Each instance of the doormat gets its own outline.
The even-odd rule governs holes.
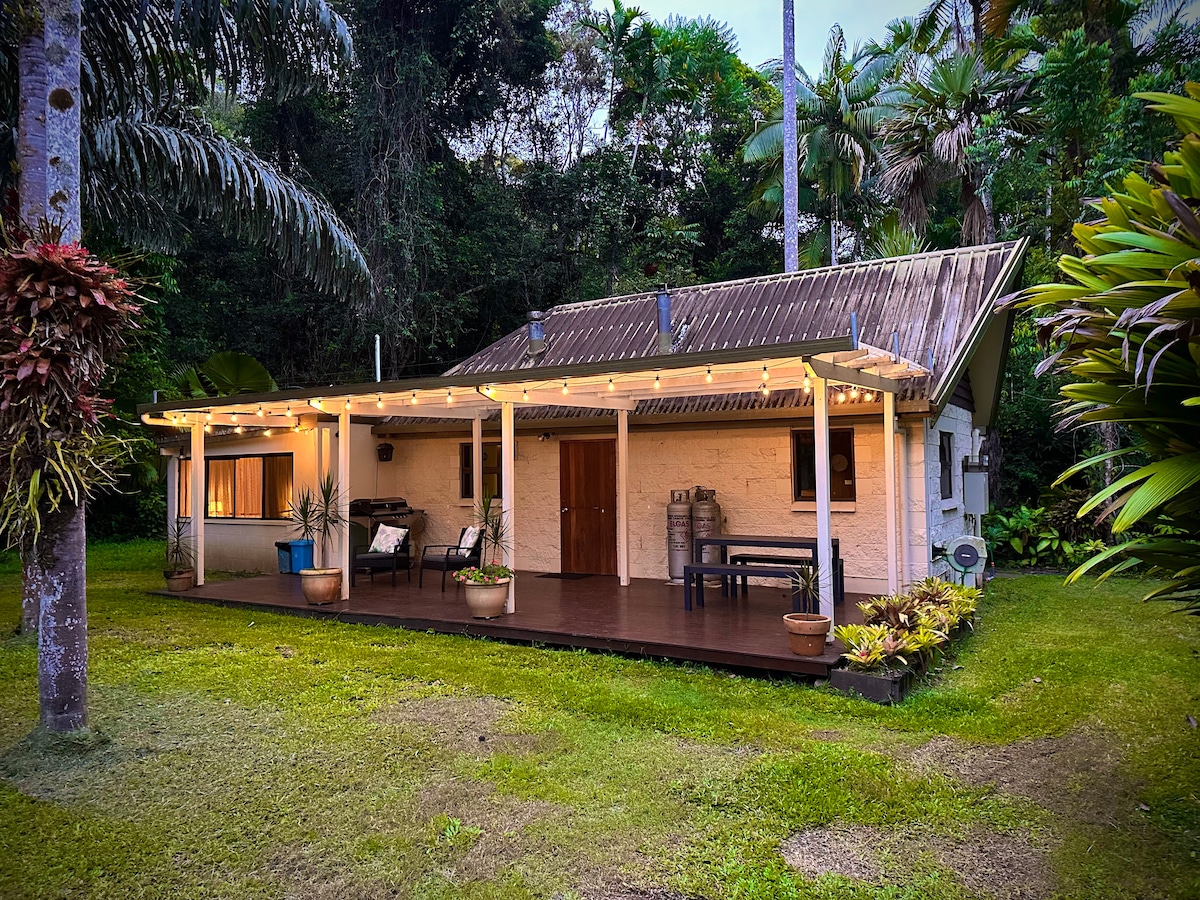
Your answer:
[[[571,573],[547,573],[535,576],[539,578],[545,578],[565,580],[577,580],[591,577],[591,574]]]

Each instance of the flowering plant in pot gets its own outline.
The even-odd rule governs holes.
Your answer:
[[[343,521],[339,508],[339,496],[332,474],[327,473],[314,490],[307,486],[299,490],[292,505],[290,517],[297,532],[304,540],[314,542],[319,548],[319,562],[324,563],[328,540]],[[310,604],[319,605],[336,602],[341,599],[342,571],[339,567],[326,567],[322,565],[300,569],[301,587],[306,599]]]
[[[829,617],[811,612],[796,612],[785,615],[783,619],[792,653],[805,656],[817,656],[824,652],[830,621]],[[797,596],[801,609],[808,610],[819,608],[819,584],[815,567],[799,567],[793,571],[791,580],[793,592]]]
[[[190,519],[180,517],[169,523],[165,552],[165,567],[163,573],[169,591],[178,592],[188,590],[193,586],[195,573],[192,549],[190,541]]]
[[[510,546],[510,531],[507,518],[502,510],[494,503],[495,498],[489,496],[480,501],[474,511],[474,526],[480,529],[480,565],[462,568],[452,576],[465,587],[467,604],[475,618],[493,618],[502,615],[506,610],[509,584],[515,577],[515,572],[495,558]]]

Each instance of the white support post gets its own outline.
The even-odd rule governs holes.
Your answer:
[[[630,585],[629,562],[628,513],[628,410],[618,410],[617,418],[616,466],[617,568],[620,586]]]
[[[477,506],[484,500],[483,489],[483,453],[481,412],[477,412],[472,419],[472,479],[473,501]]]
[[[513,402],[505,402],[501,403],[501,451],[502,513],[507,524],[509,538],[508,545],[504,550],[504,564],[515,570],[515,483],[514,473],[515,459],[515,419]],[[506,612],[512,614],[515,610],[515,579],[510,581]]]
[[[171,527],[180,519],[179,498],[179,475],[181,462],[179,453],[173,450],[164,450],[166,469],[166,517],[169,535]]]
[[[893,392],[883,392],[883,424],[886,517],[886,538],[887,542],[886,555],[888,590],[892,595],[898,593],[900,579],[897,563],[897,536],[898,530],[897,511],[897,466],[895,396]]]
[[[337,485],[338,508],[342,518],[340,533],[340,565],[342,572],[341,600],[346,601],[350,596],[351,559],[349,505],[350,493],[351,414],[349,409],[343,408],[339,414],[338,444]]]
[[[900,535],[899,539],[900,551],[900,590],[906,590],[911,580],[910,558],[911,554],[911,541],[909,473],[909,452],[908,448],[909,432],[908,428],[900,427],[899,432],[899,481]]]
[[[190,476],[191,494],[191,535],[195,565],[195,583],[197,587],[204,586],[205,562],[204,528],[207,511],[206,496],[205,434],[202,422],[194,422],[191,428],[191,472]]]
[[[834,581],[831,524],[831,477],[829,439],[828,384],[826,379],[817,376],[813,383],[814,409],[814,450],[816,477],[816,511],[820,613],[829,617],[830,627],[826,642],[833,641],[832,632],[834,625],[834,602],[833,589]]]

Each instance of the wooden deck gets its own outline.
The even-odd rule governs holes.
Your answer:
[[[402,574],[392,589],[389,575],[377,575],[374,585],[362,575],[347,602],[320,607],[305,603],[297,576],[265,575],[213,583],[171,596],[220,604],[245,606],[354,623],[380,625],[562,647],[595,649],[630,655],[697,662],[730,668],[826,677],[839,658],[840,644],[834,643],[821,657],[799,657],[791,652],[780,617],[790,610],[790,595],[780,587],[751,586],[748,598],[723,599],[718,588],[707,588],[705,609],[683,610],[683,588],[648,579],[636,579],[625,588],[612,576],[592,576],[569,580],[519,572],[515,613],[492,620],[471,619],[461,592],[451,582],[442,594],[437,573],[427,573],[426,586],[419,589],[415,571],[411,586]],[[854,604],[860,597],[847,595],[850,621],[862,621]],[[841,605],[834,611],[837,622],[848,621]]]

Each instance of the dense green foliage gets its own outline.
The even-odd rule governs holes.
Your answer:
[[[720,900],[788,900],[799,897],[958,900],[972,896],[932,852],[973,834],[1047,848],[1058,897],[1192,897],[1197,891],[1200,774],[1194,764],[1197,621],[1138,604],[1136,581],[1065,587],[1054,576],[995,580],[987,591],[976,628],[949,670],[894,709],[849,699],[825,689],[673,665],[298,618],[146,595],[161,584],[159,543],[98,547],[89,560],[92,718],[101,740],[85,746],[47,746],[27,737],[34,718],[34,646],[10,635],[0,643],[0,894],[8,898],[87,896],[194,897],[373,896],[502,898],[620,896],[623,885]],[[783,861],[779,845],[796,830],[829,824],[870,827],[882,845],[905,834],[921,836],[881,885],[827,876],[809,882]],[[981,754],[997,762],[975,782],[958,780],[916,763],[923,754],[954,753],[953,766]],[[0,623],[16,621],[16,561],[0,569]]]
[[[1059,389],[1066,402],[1060,413],[1067,424],[1099,423],[1124,427],[1135,437],[1129,446],[1097,454],[1068,469],[1062,479],[1118,458],[1133,461],[1130,471],[1110,480],[1080,507],[1080,513],[1110,520],[1113,533],[1126,540],[1083,565],[1072,577],[1108,564],[1107,575],[1144,563],[1171,581],[1151,595],[1184,601],[1189,610],[1200,615],[1200,418],[1193,411],[1200,406],[1200,223],[1194,210],[1200,202],[1200,82],[1187,84],[1188,97],[1153,92],[1139,97],[1174,119],[1182,136],[1177,148],[1151,167],[1151,181],[1134,172],[1126,177],[1119,191],[1095,204],[1102,217],[1073,227],[1082,256],[1063,255],[1058,266],[1070,282],[1036,285],[1021,295],[1020,303],[1041,313],[1040,328],[1053,353],[1042,367],[1057,369],[1071,381]]]

